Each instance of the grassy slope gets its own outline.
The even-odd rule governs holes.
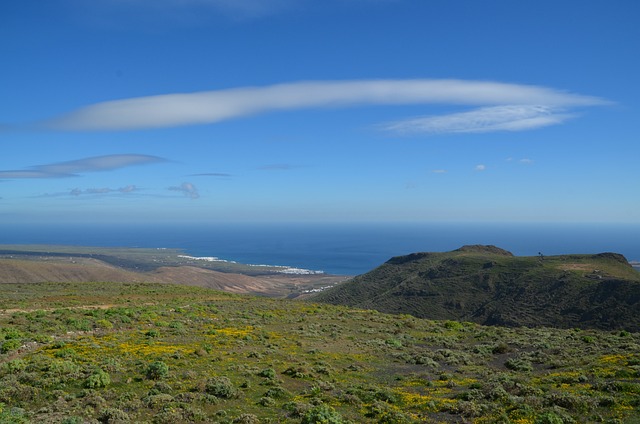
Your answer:
[[[640,332],[640,274],[631,267],[622,256],[616,254],[551,256],[547,257],[514,257],[509,253],[493,247],[471,246],[451,252],[441,253],[421,253],[394,258],[372,271],[314,297],[318,301],[373,309],[393,313],[407,313],[426,318],[466,320],[484,324],[509,325],[599,328],[622,328]]]
[[[421,422],[637,422],[640,418],[640,334],[591,330],[564,330],[486,327],[470,323],[424,320],[405,315],[387,315],[372,311],[290,301],[242,296],[193,287],[146,284],[53,283],[0,285],[0,297],[24,309],[0,314],[0,422],[78,423],[99,422],[210,423],[320,422],[320,416],[333,416],[329,423],[352,422],[416,423]]]

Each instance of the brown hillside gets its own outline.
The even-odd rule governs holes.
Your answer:
[[[107,281],[130,282],[160,282],[151,277],[111,266],[103,262],[93,259],[74,259],[68,262],[56,261],[41,261],[6,259],[0,260],[0,283],[26,283],[49,282],[98,282]]]
[[[15,283],[68,282],[134,282],[169,283],[205,287],[240,294],[254,294],[278,297],[283,297],[302,292],[307,288],[312,288],[318,285],[332,285],[344,278],[321,275],[288,275],[280,274],[253,276],[236,273],[229,273],[191,266],[169,266],[161,267],[149,272],[138,272],[126,270],[106,263],[96,259],[72,257],[66,259],[32,260],[0,259],[0,284]]]

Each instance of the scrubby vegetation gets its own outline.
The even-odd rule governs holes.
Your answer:
[[[640,334],[630,332],[569,329],[487,327],[467,322],[422,320],[406,315],[387,315],[374,311],[300,302],[242,296],[183,286],[138,284],[57,284],[0,285],[0,299],[13,299],[0,305],[0,363],[0,423],[116,423],[137,422],[160,423],[397,423],[448,422],[507,423],[638,422],[640,415]],[[8,302],[23,309],[6,312]]]

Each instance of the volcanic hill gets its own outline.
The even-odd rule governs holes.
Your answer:
[[[507,251],[494,246],[474,245],[443,253],[417,253],[395,257],[373,270],[315,296],[314,301],[372,309],[388,313],[409,314],[422,318],[467,321],[488,325],[539,327],[621,329],[640,332],[640,274],[630,266],[624,256],[614,253],[604,253],[589,255],[572,255],[517,257]]]

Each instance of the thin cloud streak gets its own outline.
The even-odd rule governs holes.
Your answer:
[[[70,174],[86,172],[108,171],[130,166],[166,162],[166,160],[155,156],[136,154],[116,154],[114,155],[108,155],[85,158],[77,160],[70,161],[38,166],[34,168],[44,172],[55,173]]]
[[[29,179],[38,178],[42,179],[51,178],[60,178],[75,177],[82,173],[90,172],[109,171],[132,166],[167,162],[167,160],[159,157],[139,154],[117,154],[113,155],[108,155],[92,157],[69,161],[34,166],[29,169],[0,171],[0,179]]]
[[[127,194],[135,192],[139,190],[135,185],[128,185],[115,189],[106,187],[100,188],[88,188],[84,190],[77,188],[71,190],[69,194],[74,196],[87,195],[101,195],[105,194],[118,193]]]
[[[225,178],[233,176],[231,175],[233,174],[223,173],[200,173],[196,174],[192,174],[188,176],[199,177],[212,177]]]
[[[0,179],[35,179],[58,178],[64,178],[75,177],[78,176],[73,174],[59,173],[53,173],[44,171],[34,170],[6,170],[4,171],[0,171]]]
[[[95,104],[79,109],[68,114],[39,124],[45,128],[66,131],[120,131],[207,124],[274,111],[319,107],[341,107],[363,105],[443,104],[481,106],[500,106],[509,108],[501,114],[512,113],[515,107],[522,106],[527,110],[537,107],[546,108],[550,111],[572,107],[610,104],[606,100],[595,97],[569,93],[545,87],[469,80],[443,80],[417,79],[413,80],[375,80],[298,82],[259,87],[249,87],[181,94],[170,94],[110,101]],[[522,117],[512,125],[522,128],[541,126],[540,120],[545,119],[545,113],[540,112],[528,118]],[[482,108],[481,113],[500,116],[499,109]],[[493,124],[497,129],[509,127],[509,122],[502,121]],[[546,118],[556,121],[560,118],[555,112]]]
[[[522,131],[560,124],[576,115],[565,113],[560,109],[548,106],[532,105],[506,105],[502,106],[485,107],[470,111],[439,116],[429,116],[399,121],[385,125],[381,128],[387,131],[402,134],[476,133],[504,131]]]

